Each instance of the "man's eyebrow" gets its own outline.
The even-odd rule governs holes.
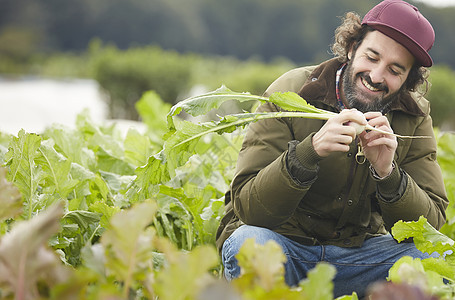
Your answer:
[[[399,68],[404,72],[406,71],[406,67],[401,64],[400,64],[396,62],[392,64]],[[367,50],[378,56],[381,56],[379,52],[378,52],[372,48],[368,47]]]

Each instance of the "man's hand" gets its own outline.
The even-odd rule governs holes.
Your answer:
[[[365,156],[368,160],[376,172],[380,177],[384,177],[390,174],[392,170],[392,164],[398,143],[396,137],[392,135],[387,135],[374,131],[370,131],[368,132],[363,132],[360,136],[360,140]],[[393,133],[393,131],[386,117],[379,112],[369,112],[364,115],[369,120],[368,124],[381,130]]]
[[[329,119],[313,137],[313,146],[317,154],[321,157],[325,157],[334,152],[349,152],[349,146],[354,140],[356,136],[356,129],[353,123],[363,126],[367,124],[367,121],[364,115],[355,109],[346,109],[337,115]]]

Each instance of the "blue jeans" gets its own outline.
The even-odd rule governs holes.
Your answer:
[[[224,267],[224,275],[228,281],[240,275],[240,268],[235,257],[243,243],[247,238],[255,237],[256,243],[263,244],[270,240],[276,241],[282,248],[287,259],[285,266],[285,281],[290,286],[295,286],[306,277],[306,272],[315,267],[318,262],[327,262],[336,267],[337,273],[334,279],[334,298],[344,295],[350,295],[355,291],[360,298],[364,297],[369,284],[381,280],[385,280],[388,275],[389,268],[400,258],[407,255],[416,258],[426,258],[430,256],[417,250],[413,243],[398,243],[389,235],[367,239],[360,248],[346,248],[329,245],[307,246],[301,244],[265,228],[243,225],[236,230],[223,244],[222,255],[222,260]]]

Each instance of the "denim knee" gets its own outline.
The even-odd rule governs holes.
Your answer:
[[[240,268],[238,265],[237,259],[235,257],[246,240],[250,238],[254,238],[257,244],[264,244],[270,240],[275,240],[277,233],[274,232],[266,228],[259,227],[247,225],[243,225],[235,230],[233,234],[224,242],[222,249],[222,262],[224,266],[224,275],[227,280],[232,280],[240,275]]]

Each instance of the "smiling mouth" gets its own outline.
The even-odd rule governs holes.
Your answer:
[[[373,92],[377,92],[381,90],[377,88],[376,88],[371,85],[362,77],[360,77],[361,80],[364,86],[368,89]]]

